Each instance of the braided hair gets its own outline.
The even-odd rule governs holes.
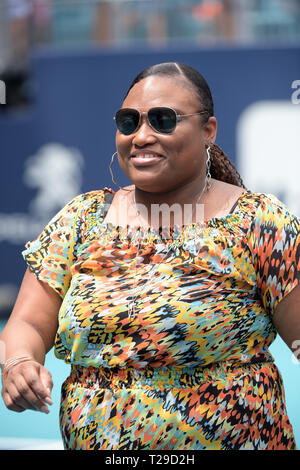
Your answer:
[[[204,116],[202,124],[205,124],[211,116],[214,116],[214,108],[213,101],[210,89],[204,77],[196,70],[190,66],[182,63],[172,62],[167,62],[148,67],[140,73],[137,76],[133,81],[124,99],[126,98],[132,87],[146,77],[157,75],[165,76],[169,77],[180,76],[188,80],[188,81],[196,92],[206,112]],[[210,144],[210,156],[211,164],[210,171],[212,178],[241,187],[246,189],[241,177],[234,165],[219,146],[215,144]]]
[[[212,177],[218,180],[238,186],[247,189],[243,182],[241,177],[234,165],[228,157],[218,145],[214,144],[210,144],[210,151],[211,163],[210,172]]]

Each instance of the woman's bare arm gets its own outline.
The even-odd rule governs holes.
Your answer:
[[[277,306],[273,315],[273,321],[274,325],[278,332],[281,337],[294,353],[295,354],[297,348],[299,353],[300,337],[300,284],[298,284]],[[298,355],[297,359],[300,359],[299,355]]]
[[[26,356],[32,357],[32,361],[22,362],[14,366],[5,378],[2,389],[2,396],[7,407],[15,411],[23,411],[27,409],[34,409],[47,412],[47,407],[43,400],[51,404],[52,379],[50,374],[43,366],[47,352],[52,348],[58,325],[58,313],[62,300],[54,290],[45,283],[40,281],[27,269],[12,313],[0,337],[4,344],[6,360],[13,357]]]

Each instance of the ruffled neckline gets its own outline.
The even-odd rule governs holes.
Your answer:
[[[171,227],[160,226],[160,227],[156,229],[152,227],[148,226],[135,225],[135,226],[128,225],[124,226],[120,225],[116,225],[110,222],[104,222],[102,218],[100,225],[105,226],[111,230],[125,231],[129,232],[132,231],[136,231],[152,233],[152,232],[159,233],[170,230],[172,232],[181,231],[191,229],[196,230],[194,229],[198,228],[202,229],[207,226],[209,227],[211,226],[215,227],[224,226],[234,225],[238,221],[245,219],[249,213],[247,211],[243,212],[241,211],[240,202],[246,197],[244,196],[255,195],[249,189],[240,195],[237,199],[237,206],[234,212],[218,217],[214,217],[207,219],[205,219],[201,222],[192,222],[188,224],[183,224],[181,225],[177,224]],[[104,188],[104,190],[108,191],[113,194],[115,194],[113,190],[109,188]]]
[[[203,220],[203,222],[193,222],[188,224],[178,225],[171,227],[161,227],[156,229],[148,226],[126,226],[116,225],[110,222],[104,222],[105,214],[100,214],[96,223],[94,222],[87,231],[85,239],[96,236],[96,240],[101,238],[102,243],[109,244],[114,240],[117,244],[121,246],[129,244],[134,245],[160,244],[176,246],[188,243],[204,238],[208,243],[219,240],[244,237],[249,227],[249,222],[252,213],[256,208],[256,204],[254,204],[253,210],[249,210],[248,204],[243,202],[247,196],[253,196],[255,200],[259,197],[254,194],[249,190],[242,193],[237,200],[237,206],[234,212],[220,217],[215,217]],[[110,188],[105,188],[106,192],[103,199],[108,192],[113,193]]]

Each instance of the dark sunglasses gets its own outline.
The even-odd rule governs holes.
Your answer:
[[[206,110],[191,114],[178,115],[174,109],[167,107],[155,107],[146,112],[140,112],[136,109],[130,108],[122,108],[117,111],[114,117],[119,132],[126,135],[131,135],[139,128],[141,121],[142,115],[146,114],[148,123],[154,131],[165,134],[171,134],[175,130],[177,123],[181,121],[182,118],[195,115],[206,114]]]

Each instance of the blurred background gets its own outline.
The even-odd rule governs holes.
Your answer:
[[[300,0],[0,0],[0,257],[2,265],[0,273],[0,329],[4,326],[13,306],[25,268],[21,253],[25,243],[35,237],[55,213],[77,194],[107,186],[117,189],[111,181],[108,165],[115,150],[115,131],[113,116],[134,77],[144,68],[155,63],[170,61],[184,62],[198,69],[207,80],[212,90],[219,127],[217,142],[238,168],[247,187],[252,190],[274,194],[300,217],[299,159],[300,113]],[[29,411],[19,414],[8,411],[0,402],[0,449],[61,449],[58,421],[60,386],[68,374],[69,367],[57,360],[51,351],[47,357],[46,365],[52,373],[55,385],[53,392],[54,404],[48,416]],[[291,353],[279,337],[270,348],[284,379],[288,412],[294,428],[298,448],[300,444],[300,408],[299,404],[300,364],[292,360]],[[120,184],[127,184],[116,163],[114,172]]]

